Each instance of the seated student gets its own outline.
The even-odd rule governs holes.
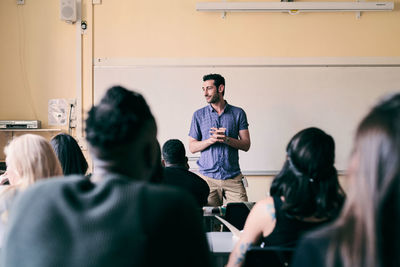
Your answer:
[[[80,174],[85,175],[88,168],[88,164],[76,140],[71,136],[65,133],[61,133],[52,138],[50,142],[61,164],[63,171],[64,175],[76,174]]]
[[[242,266],[247,248],[251,245],[263,243],[264,246],[294,247],[302,234],[307,231],[324,224],[336,218],[342,206],[344,199],[344,193],[339,184],[336,170],[334,166],[334,152],[335,146],[333,138],[318,128],[307,128],[296,134],[289,143],[286,150],[287,154],[285,162],[281,171],[275,178],[271,186],[269,197],[256,203],[247,218],[243,232],[229,259],[228,266]]]
[[[348,171],[348,178],[351,183],[348,198],[345,203],[341,215],[333,224],[306,236],[300,244],[295,256],[293,266],[298,267],[306,266],[363,267],[394,267],[400,266],[400,136],[400,94],[396,94],[375,106],[361,122],[356,133],[353,150]]]
[[[210,266],[210,260],[208,246],[202,227],[202,222],[194,201],[188,193],[171,187],[149,184],[149,180],[157,160],[156,123],[147,104],[141,95],[120,87],[110,88],[99,104],[90,110],[86,123],[86,136],[94,163],[94,171],[90,179],[85,179],[81,176],[55,179],[39,183],[27,190],[15,204],[0,259],[0,266],[27,267],[77,266],[89,267],[154,266]]]
[[[200,177],[194,173],[189,171],[188,161],[183,143],[179,140],[175,139],[170,139],[163,145],[162,150],[162,154],[163,158],[162,162],[165,167],[163,173],[164,177],[163,180],[164,184],[176,186],[183,188],[189,191],[196,200],[200,207],[201,207],[207,204],[207,200],[210,190],[208,184]]]
[[[54,176],[58,176],[62,174],[62,170],[59,162],[51,146],[47,140],[41,136],[30,134],[25,134],[14,139],[6,146],[5,150],[7,169],[6,173],[3,175],[3,179],[8,179],[10,185],[4,185],[0,186],[1,190],[0,197],[0,244],[3,239],[3,235],[8,219],[9,211],[17,195],[38,180]]]

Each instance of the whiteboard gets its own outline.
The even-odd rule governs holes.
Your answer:
[[[275,173],[280,170],[285,158],[285,148],[291,137],[299,131],[307,127],[319,127],[334,137],[336,145],[336,167],[340,170],[345,170],[352,145],[354,133],[358,123],[375,102],[387,93],[398,91],[400,87],[400,65],[391,61],[388,65],[386,60],[357,60],[327,60],[315,59],[301,60],[261,61],[227,59],[209,63],[205,60],[168,61],[140,60],[97,59],[94,70],[94,96],[96,104],[108,88],[115,85],[120,85],[143,94],[151,109],[158,125],[158,138],[161,145],[170,138],[180,139],[185,145],[189,157],[193,160],[199,158],[199,153],[192,155],[188,149],[188,135],[191,119],[194,111],[206,105],[202,90],[202,75],[210,73],[219,73],[225,77],[226,81],[225,99],[231,104],[243,108],[247,115],[251,140],[251,147],[249,152],[239,152],[240,164],[243,173],[250,175],[263,175]]]

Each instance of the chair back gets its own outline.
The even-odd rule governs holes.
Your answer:
[[[227,203],[225,217],[225,219],[239,230],[243,230],[247,217],[252,207],[254,206],[255,202],[234,202],[230,203]]]
[[[291,258],[294,252],[294,248],[280,247],[265,247],[263,248],[255,246],[250,246],[247,251],[245,257],[244,267],[265,267],[263,266],[272,267],[286,267],[290,266]]]

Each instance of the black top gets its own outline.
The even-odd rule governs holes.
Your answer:
[[[264,246],[280,246],[295,247],[298,241],[305,232],[315,229],[327,223],[327,221],[319,222],[309,222],[301,221],[297,219],[293,218],[289,218],[285,212],[281,210],[282,205],[282,201],[280,197],[275,196],[273,197],[274,203],[276,220],[276,224],[274,229],[268,236],[263,238]]]
[[[310,267],[322,267],[327,266],[327,253],[329,246],[329,237],[327,228],[324,228],[319,231],[313,232],[308,234],[301,240],[293,258],[291,267],[301,267],[305,266]],[[342,266],[340,258],[336,253],[335,258],[335,263],[332,267],[340,267]]]
[[[94,267],[163,266],[176,266],[180,267],[193,266],[199,267],[210,266],[209,251],[199,212],[195,203],[188,193],[175,188],[136,181],[126,177],[115,175],[110,175],[99,182],[94,183],[82,177],[54,178],[42,180],[26,190],[16,201],[10,214],[9,227],[1,253],[1,266],[26,267],[67,267],[71,266]]]
[[[170,166],[164,168],[163,177],[163,183],[169,185],[176,186],[184,189],[191,193],[191,194],[195,199],[201,208],[207,204],[207,200],[210,190],[207,182],[197,175],[195,173],[191,172],[183,167]]]

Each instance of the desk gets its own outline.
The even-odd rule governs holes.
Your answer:
[[[207,238],[212,256],[213,259],[215,263],[215,266],[220,267],[225,266],[228,260],[230,252],[233,250],[235,243],[233,239],[233,234],[230,232],[207,232]]]

